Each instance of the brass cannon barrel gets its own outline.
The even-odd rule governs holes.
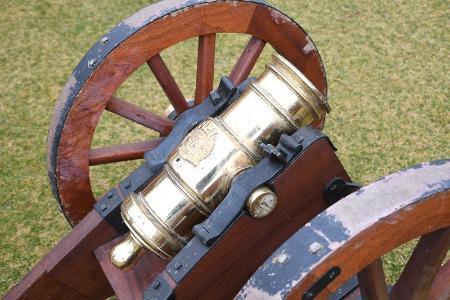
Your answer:
[[[282,133],[289,134],[319,118],[322,113],[330,110],[325,99],[307,78],[289,62],[278,54],[274,54],[271,61],[256,81],[252,82],[243,94],[219,116],[204,121],[191,131],[170,155],[161,173],[140,192],[131,194],[123,203],[121,209],[122,218],[130,230],[129,236],[111,251],[111,260],[117,267],[124,268],[131,266],[141,249],[145,248],[164,258],[170,258],[177,254],[186,243],[191,239],[193,226],[203,221],[217,206],[228,192],[233,181],[237,174],[253,166],[262,159],[263,155],[259,145],[263,143],[276,144]]]

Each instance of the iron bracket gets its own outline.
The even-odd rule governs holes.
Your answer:
[[[249,197],[254,190],[260,186],[270,181],[277,175],[302,151],[321,138],[327,138],[324,134],[310,127],[304,127],[289,135],[285,134],[281,135],[279,142],[277,146],[261,144],[261,146],[266,156],[266,158],[259,162],[255,167],[251,168],[244,172],[236,178],[228,194],[208,218],[207,220],[200,224],[194,226],[193,231],[196,237],[198,237],[205,246],[211,246],[226,230],[230,225],[240,214],[243,210]]]
[[[323,196],[326,202],[330,205],[332,205],[337,202],[341,199],[358,190],[363,186],[352,182],[345,182],[341,177],[337,177],[332,179],[325,189]]]
[[[105,219],[118,233],[125,233],[129,229],[123,224],[120,212],[120,206],[122,202],[130,193],[139,191],[144,187],[157,175],[161,172],[163,166],[166,161],[168,156],[194,127],[207,118],[215,116],[219,114],[239,97],[248,85],[255,78],[250,78],[237,86],[235,86],[227,76],[223,76],[217,89],[211,92],[209,96],[200,104],[184,112],[178,116],[173,116],[176,118],[176,122],[171,132],[158,147],[144,154],[144,164],[134,171],[128,176],[120,182],[118,187],[114,187],[102,196],[97,202],[94,207],[101,217]]]
[[[269,145],[262,145],[266,157],[260,161],[257,165],[247,170],[238,176],[233,183],[229,192],[225,198],[206,220],[193,228],[194,236],[172,260],[166,267],[165,271],[167,272],[175,283],[180,283],[184,278],[208,252],[226,231],[241,215],[246,213],[244,209],[247,200],[250,195],[255,189],[264,184],[271,185],[271,182],[297,157],[306,149],[314,143],[323,138],[327,139],[331,146],[335,149],[328,137],[322,133],[310,127],[304,127],[299,129],[291,135],[282,134],[277,146]],[[150,285],[144,292],[144,299],[153,299],[156,297]],[[163,297],[157,299],[168,299]]]

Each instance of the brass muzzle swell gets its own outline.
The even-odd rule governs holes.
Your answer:
[[[200,124],[188,134],[178,147],[170,154],[162,172],[140,192],[131,194],[122,204],[121,213],[124,221],[130,230],[130,236],[111,251],[111,261],[120,268],[130,267],[138,256],[141,246],[164,258],[170,258],[177,254],[186,243],[191,239],[193,226],[203,221],[217,206],[228,192],[234,178],[242,171],[255,165],[264,156],[259,146],[262,143],[276,144],[282,133],[291,134],[298,128],[309,124],[330,110],[325,99],[305,76],[289,62],[278,54],[273,54],[271,62],[267,65],[265,70],[233,104],[218,117],[208,119]]]

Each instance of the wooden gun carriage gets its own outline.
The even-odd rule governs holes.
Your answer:
[[[138,263],[126,270],[118,269],[110,260],[111,250],[126,237],[128,230],[121,217],[121,204],[134,193],[141,191],[159,175],[170,155],[200,123],[217,116],[244,94],[253,81],[249,76],[264,47],[268,44],[307,78],[326,101],[327,87],[325,72],[317,49],[307,34],[298,24],[283,13],[261,1],[168,0],[151,5],[125,20],[98,41],[81,61],[70,77],[57,103],[48,139],[48,169],[53,192],[63,212],[73,229],[47,256],[6,295],[6,299],[104,299],[114,295],[121,299],[277,299],[282,298],[301,299],[389,299],[450,299],[450,264],[442,264],[450,246],[450,161],[435,161],[398,172],[362,188],[352,182],[336,155],[334,145],[321,131],[325,121],[325,111],[321,111],[309,125],[284,134],[277,142],[263,146],[265,157],[236,177],[223,201],[200,223],[193,228],[193,236],[173,258],[163,258],[150,251],[140,251]],[[113,95],[121,85],[139,66],[148,65],[170,101],[173,111],[166,116],[160,116]],[[105,110],[159,132],[158,139],[100,148],[90,148],[99,118]],[[198,36],[198,55],[195,100],[186,101],[159,52],[181,42]],[[218,87],[213,89],[216,33],[239,33],[249,35],[249,41],[229,75],[223,77]],[[145,163],[96,200],[93,195],[89,175],[89,166],[143,158]],[[419,241],[398,282],[390,288],[386,285],[381,260],[384,254],[402,244],[419,237]],[[276,195],[276,202],[265,217],[257,218],[245,208],[247,199],[263,184]],[[203,145],[193,143],[190,151],[194,153]]]

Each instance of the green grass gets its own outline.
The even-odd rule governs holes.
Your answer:
[[[447,1],[323,1],[313,4],[308,1],[271,1],[305,27],[318,47],[327,70],[330,100],[333,111],[328,117],[325,131],[329,134],[339,150],[338,155],[354,180],[366,184],[384,175],[420,162],[449,157],[450,122],[449,77],[449,7]],[[95,41],[121,20],[146,5],[148,1],[113,0],[109,1],[82,1],[42,0],[38,1],[4,0],[0,2],[0,121],[1,156],[0,165],[0,295],[5,293],[18,280],[69,231],[69,226],[58,210],[50,191],[46,171],[45,151],[47,131],[55,100],[69,75],[80,59]],[[163,94],[147,68],[138,70],[119,92],[121,96],[147,108],[162,111],[167,105]],[[195,68],[196,41],[188,41],[162,53],[185,95],[192,97]],[[141,140],[153,135],[149,131],[106,113],[96,133],[94,145],[103,145],[126,141]],[[215,74],[226,74],[245,43],[246,37],[219,36]],[[137,163],[121,164],[92,168],[96,194],[101,193],[133,168]],[[410,244],[385,257],[385,264],[388,280],[393,282],[413,245]],[[265,49],[264,59],[270,55],[270,49]],[[261,63],[255,73],[262,69]]]

